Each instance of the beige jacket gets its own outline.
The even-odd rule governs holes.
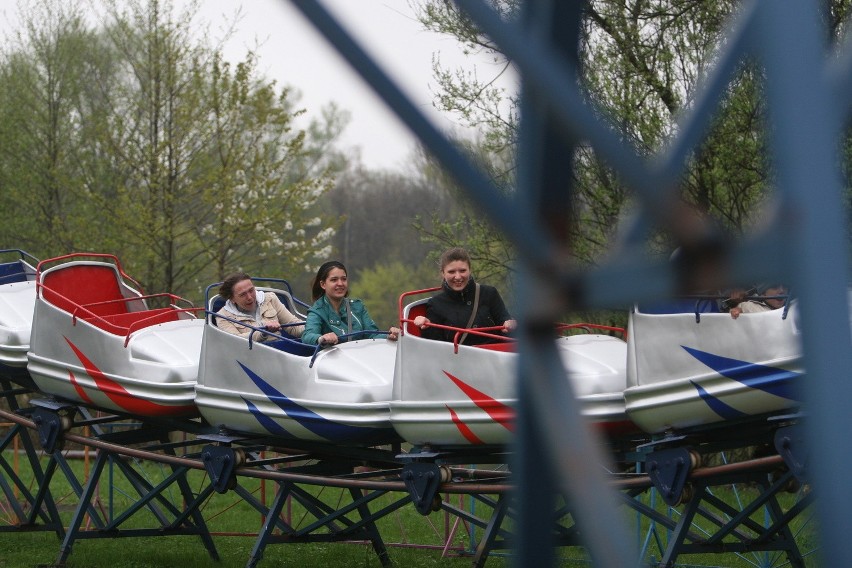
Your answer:
[[[273,292],[258,292],[263,294],[263,298],[259,305],[259,309],[256,313],[260,318],[262,322],[271,321],[277,321],[282,324],[303,323],[300,319],[293,314],[285,307]],[[254,341],[266,341],[274,338],[270,335],[258,333],[248,327],[246,327],[220,317],[217,321],[217,326],[227,332],[247,338],[254,332]],[[247,314],[233,308],[233,304],[229,303],[217,312],[217,314],[261,329],[265,325],[255,320],[255,314]],[[282,327],[281,334],[286,333],[296,338],[300,338],[304,330],[304,325]]]
[[[766,304],[761,302],[751,301],[745,301],[739,304],[739,308],[741,309],[741,313],[757,313],[766,311],[770,311],[772,308]]]

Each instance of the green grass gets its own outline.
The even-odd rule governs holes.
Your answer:
[[[168,566],[187,568],[218,567],[246,567],[263,521],[261,514],[234,493],[215,494],[205,503],[202,512],[221,559],[218,563],[212,559],[198,536],[180,536],[77,539],[67,562],[68,568],[149,568]],[[439,512],[423,517],[410,505],[378,520],[379,530],[394,565],[407,568],[470,566],[473,545],[464,524]],[[338,543],[317,542],[305,544],[267,544],[259,566],[332,566],[379,567],[381,563],[369,543]],[[0,509],[0,568],[53,566],[59,556],[60,542],[55,532],[28,532],[11,529],[6,510]],[[744,559],[732,554],[682,556],[679,560],[684,566],[782,566],[784,558],[769,564],[765,555],[749,555]],[[106,474],[101,478],[100,503],[104,510],[112,504],[117,515],[136,499],[123,476],[116,474],[113,483],[115,491],[109,494]],[[77,499],[61,476],[52,482],[51,491],[57,501],[65,524],[70,521]],[[309,493],[333,507],[350,502],[349,493],[339,489],[308,487]],[[800,516],[793,527],[795,531],[804,530],[796,536],[803,552],[815,548],[816,530],[805,523],[807,516]],[[583,549],[566,547],[558,550],[562,567],[589,567]],[[314,520],[300,505],[295,502],[284,512],[290,526],[302,527]],[[626,511],[627,523],[639,543],[648,530],[648,519],[638,520],[635,512]],[[133,516],[123,527],[146,528],[160,526],[147,511]],[[153,483],[159,482],[168,472],[157,464],[145,463],[137,468]],[[486,566],[499,568],[512,565],[507,552],[496,550],[488,559]],[[208,482],[203,472],[195,471],[188,476],[193,491],[199,491]],[[242,479],[240,484],[260,499],[261,484],[258,480]],[[369,506],[373,511],[399,498],[401,494],[387,494]],[[452,495],[451,502],[467,511],[474,507],[472,499]],[[487,518],[491,509],[477,501],[475,507],[480,518]],[[270,503],[276,485],[267,481],[265,501]],[[83,478],[82,462],[70,460],[78,478]],[[451,551],[446,557],[441,552],[451,532]],[[168,492],[173,503],[182,503],[173,486]],[[722,488],[725,500],[733,502],[735,494]],[[748,499],[753,490],[741,486],[741,494]],[[474,529],[474,542],[483,535],[482,529]],[[652,549],[650,556],[658,559],[661,552]],[[816,559],[808,559],[808,566],[817,566]],[[765,522],[760,515],[754,515],[755,522]],[[790,504],[796,499],[795,495],[788,495]],[[503,524],[510,530],[511,520]]]
[[[69,568],[161,568],[165,566],[188,568],[227,568],[246,567],[255,539],[244,537],[214,537],[221,559],[218,563],[210,558],[197,538],[187,537],[108,539],[78,542],[66,565]],[[369,545],[316,543],[306,544],[271,545],[267,547],[259,566],[347,566],[382,567],[381,563]],[[0,534],[0,568],[53,566],[58,552],[59,543],[55,535],[40,533],[7,534]],[[398,548],[390,548],[390,556],[395,565],[403,567],[452,566],[470,566],[472,559],[460,557],[442,558],[440,551]],[[488,559],[487,565],[499,567],[508,565],[503,558]]]
[[[263,521],[262,515],[233,492],[221,495],[216,493],[203,505],[202,512],[221,560],[213,561],[199,536],[183,536],[76,539],[67,563],[68,567],[146,567],[179,566],[186,568],[214,566],[225,568],[247,564]],[[470,566],[469,541],[464,527],[459,523],[449,556],[441,556],[454,520],[439,513],[421,517],[410,505],[378,521],[379,530],[393,562],[399,566]],[[382,566],[370,543],[337,543],[318,542],[306,544],[267,544],[260,566],[294,565],[305,566]],[[61,543],[55,532],[17,530],[10,526],[11,516],[0,507],[0,568],[32,566],[52,566],[58,558]],[[104,512],[112,506],[116,517],[137,498],[116,468],[113,493],[108,492],[107,474],[102,475],[98,504]],[[51,491],[58,504],[63,522],[67,527],[78,501],[63,476],[56,476],[51,483]],[[306,487],[311,494],[333,507],[351,502],[348,492],[336,488]],[[297,503],[293,502],[283,514],[291,526],[301,528],[315,520]],[[241,478],[241,486],[269,505],[275,492],[275,483],[265,482],[266,497],[261,496],[260,480]],[[161,526],[146,509],[130,518],[121,528],[151,528]],[[155,464],[146,463],[137,468],[153,485],[162,480],[169,471]],[[194,471],[188,475],[192,491],[198,491],[208,483],[204,472]],[[369,505],[372,511],[397,500],[401,494],[384,495]],[[79,480],[83,478],[83,464],[78,460],[69,460]],[[177,488],[172,487],[166,492],[173,503],[182,504]],[[489,561],[489,566],[507,566],[505,559],[496,554]]]

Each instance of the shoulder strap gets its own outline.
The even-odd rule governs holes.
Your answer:
[[[470,317],[467,323],[466,328],[470,328],[473,324],[478,310],[480,293],[480,285],[477,281],[475,284],[475,289],[473,305],[473,309]],[[459,341],[460,344],[464,342],[468,334],[466,331],[460,338]]]
[[[352,334],[352,316],[351,307],[348,298],[343,298],[346,305],[347,319],[348,330],[348,334]]]

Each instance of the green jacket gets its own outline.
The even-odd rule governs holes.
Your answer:
[[[302,336],[302,342],[308,344],[317,344],[320,337],[325,333],[333,332],[338,336],[349,333],[348,316],[351,312],[352,321],[351,332],[365,330],[378,331],[378,327],[369,315],[361,299],[344,298],[339,311],[335,310],[324,294],[310,307],[305,324],[305,330]],[[359,339],[377,336],[381,334],[364,334],[355,339]]]

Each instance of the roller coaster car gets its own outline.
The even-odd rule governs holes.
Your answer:
[[[257,341],[231,334],[217,327],[216,322],[223,315],[215,315],[223,300],[217,296],[208,300],[208,318],[204,331],[196,402],[202,415],[211,425],[235,432],[285,439],[294,439],[335,444],[376,445],[399,441],[389,421],[389,401],[391,396],[396,344],[383,337],[360,339],[358,334],[341,337],[347,341],[325,348],[304,344],[285,333],[276,334],[256,327],[254,336],[266,336],[266,341]],[[294,299],[286,281],[267,279],[252,279],[258,282],[278,282],[277,287],[256,286],[260,291],[276,293],[288,309],[296,315],[305,304]]]
[[[142,416],[197,416],[194,398],[204,321],[194,316],[202,308],[194,308],[190,302],[172,294],[143,295],[135,281],[124,273],[117,258],[108,254],[76,253],[41,261],[37,267],[31,346],[28,355],[28,370],[39,390],[59,398],[112,411]]]
[[[638,307],[630,313],[627,367],[628,387],[624,393],[627,412],[631,419],[645,431],[651,433],[695,430],[722,422],[730,424],[773,413],[786,412],[798,406],[793,385],[804,372],[802,365],[797,302],[791,301],[784,308],[756,313],[745,313],[734,319],[727,313],[643,313]]]
[[[5,261],[0,262],[0,374],[19,382],[30,383],[29,376],[26,370],[36,292],[36,270],[34,266],[38,261],[23,251],[16,249],[0,250]],[[9,258],[16,255],[15,259]]]
[[[402,336],[399,341],[395,370],[393,399],[391,403],[391,421],[402,437],[413,445],[446,448],[461,446],[503,446],[509,442],[514,427],[515,385],[518,357],[514,340],[478,330],[457,329],[456,342],[446,342],[423,338],[413,322],[414,318],[425,313],[427,299],[420,299],[401,308]],[[616,436],[636,430],[626,417],[622,395],[626,382],[626,345],[625,340],[599,332],[617,329],[588,324],[555,327],[554,338],[565,369],[565,375],[581,403],[584,415],[608,434]],[[464,332],[485,334],[493,339],[493,343],[470,346],[458,343]],[[577,335],[559,335],[559,329],[583,327],[588,333]],[[423,290],[402,294],[400,305],[407,296],[434,291]]]

